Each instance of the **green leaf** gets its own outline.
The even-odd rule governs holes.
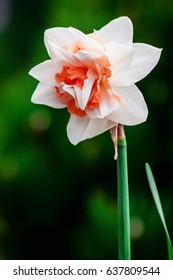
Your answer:
[[[146,170],[147,176],[149,184],[153,197],[154,200],[159,214],[164,228],[165,230],[167,240],[168,254],[169,260],[173,260],[173,249],[170,237],[165,220],[165,219],[162,208],[161,202],[159,196],[159,195],[155,181],[155,180],[150,167],[148,163],[147,162],[145,166]]]

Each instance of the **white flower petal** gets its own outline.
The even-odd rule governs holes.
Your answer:
[[[74,116],[76,115],[71,115],[67,126],[67,134],[69,139],[71,143],[75,145],[84,140],[89,139],[98,135],[108,130],[116,125],[116,123],[111,121],[106,118],[102,119],[95,119],[91,120],[88,116],[80,117]]]
[[[95,61],[96,60],[102,57],[103,56],[99,53],[89,51],[81,50],[83,51],[79,51],[75,54],[74,55],[75,57],[81,61],[81,63],[85,64],[86,65],[90,65],[93,60]]]
[[[79,87],[75,86],[74,87],[76,94],[77,103],[80,109],[84,110],[86,106],[91,93],[92,87],[95,80],[95,75],[94,75],[92,70],[90,68],[87,73],[87,77],[89,78],[85,79],[84,84],[82,89],[82,91]]]
[[[55,66],[56,65],[72,65],[76,65],[80,64],[80,60],[76,58],[76,56],[72,53],[71,53],[65,49],[55,45],[55,44],[48,40],[47,43],[47,47],[48,53],[52,60]]]
[[[127,17],[120,17],[118,18],[113,20],[99,30],[94,32],[95,35],[101,38],[106,42],[104,43],[109,43],[113,41],[115,41],[121,44],[125,44],[130,45],[132,44],[133,30],[133,26],[131,20]]]
[[[96,118],[100,118],[102,119],[106,117],[119,108],[120,104],[117,101],[113,96],[112,94],[104,93],[101,92],[100,96],[100,100],[98,106],[98,108],[91,109],[87,109],[86,112],[89,117],[89,118],[93,119]]]
[[[98,41],[85,34],[79,30],[71,27],[67,28],[51,28],[45,31],[44,38],[45,45],[49,54],[49,47],[50,43],[52,43],[57,46],[61,48],[67,47],[68,46],[69,47],[76,42],[81,42],[85,49],[89,51],[93,51],[103,53],[104,49],[103,45]]]
[[[57,83],[55,79],[55,75],[59,70],[60,72],[60,67],[54,65],[51,60],[48,60],[44,62],[37,65],[30,70],[29,74],[41,82],[47,85],[57,86]]]
[[[147,44],[139,43],[134,43],[133,46],[135,50],[132,63],[131,64],[129,67],[127,74],[128,74],[128,79],[126,83],[126,85],[131,85],[129,84],[135,83],[142,79],[149,74],[156,65],[158,63],[161,53],[161,49],[157,48]]]
[[[53,28],[51,28],[46,30],[44,34],[44,40],[46,48],[49,50],[49,42],[51,42],[55,44],[56,46],[63,47],[72,44],[77,38],[76,34],[73,32],[71,32],[71,28],[57,27]]]
[[[111,65],[112,76],[110,78],[110,83],[116,86],[123,86],[127,79],[127,69],[129,66],[133,58],[134,49],[132,47],[119,44],[115,42],[114,42],[107,45],[106,51],[105,53],[108,58]]]
[[[59,89],[61,93],[66,92],[70,94],[71,96],[75,98],[75,94],[74,87],[70,85],[68,85],[63,82],[61,84],[60,82]]]
[[[131,85],[133,86],[125,87],[119,87],[115,88],[116,93],[119,95],[122,100],[122,104],[120,108],[111,114],[110,114],[108,118],[112,121],[126,125],[135,125],[143,122],[146,120],[148,113],[147,105],[146,104],[142,94],[139,90],[135,85]]]
[[[74,94],[75,102],[76,106],[82,109],[83,111],[82,107],[83,108],[82,104],[83,106],[82,100],[83,102],[82,97],[82,90],[77,86],[73,86],[74,90]]]
[[[87,51],[97,52],[103,54],[104,50],[104,45],[98,40],[96,39],[98,38],[91,37],[94,35],[90,34],[87,35],[85,34],[79,30],[71,27],[71,32],[74,32],[74,34],[76,37],[77,41],[81,42],[84,46]]]
[[[51,86],[48,86],[42,83],[39,83],[32,96],[32,98],[31,100],[33,103],[46,105],[55,108],[64,108],[67,106],[63,103],[59,101],[61,100],[56,97],[56,91],[55,87]]]

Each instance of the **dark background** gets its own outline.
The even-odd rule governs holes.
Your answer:
[[[116,163],[113,159],[114,151],[109,132],[74,146],[68,141],[66,134],[66,127],[69,116],[66,110],[57,110],[44,106],[32,104],[30,99],[38,82],[27,74],[32,67],[49,58],[43,43],[44,30],[51,27],[60,26],[73,26],[87,33],[100,28],[114,18],[125,15],[130,17],[134,25],[134,42],[144,42],[163,49],[162,55],[158,65],[150,75],[137,84],[144,96],[149,108],[149,116],[146,123],[133,127],[126,127],[126,132],[128,147],[131,223],[132,259],[167,259],[167,254],[165,234],[149,189],[144,168],[145,162],[149,162],[152,168],[158,186],[168,227],[171,237],[173,237],[173,224],[172,219],[173,207],[172,203],[173,197],[172,181],[173,165],[173,112],[172,108],[173,98],[172,92],[173,84],[172,32],[173,28],[173,0],[142,0],[138,1],[108,0],[89,0],[85,1],[77,0],[66,0],[60,1],[46,0],[42,1],[0,0],[0,259],[117,259],[117,202]]]

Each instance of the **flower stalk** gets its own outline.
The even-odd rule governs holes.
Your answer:
[[[130,260],[131,258],[130,237],[130,220],[129,199],[128,174],[127,163],[127,149],[126,138],[124,133],[124,129],[123,125],[119,124],[118,127],[118,151],[117,168],[118,190],[118,254],[119,260]]]

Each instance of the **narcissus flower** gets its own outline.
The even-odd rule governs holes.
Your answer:
[[[39,104],[43,104],[55,108],[66,108],[70,114],[70,118],[67,127],[67,133],[71,143],[76,144],[88,138],[91,138],[108,130],[120,123],[126,125],[135,125],[145,121],[148,113],[147,106],[141,93],[135,84],[137,82],[146,76],[156,65],[160,57],[161,49],[142,43],[133,43],[133,28],[131,20],[127,17],[120,17],[110,22],[99,30],[87,35],[76,29],[71,27],[67,28],[52,28],[45,31],[44,42],[49,55],[50,59],[32,68],[29,74],[40,81],[32,97],[32,102]]]

